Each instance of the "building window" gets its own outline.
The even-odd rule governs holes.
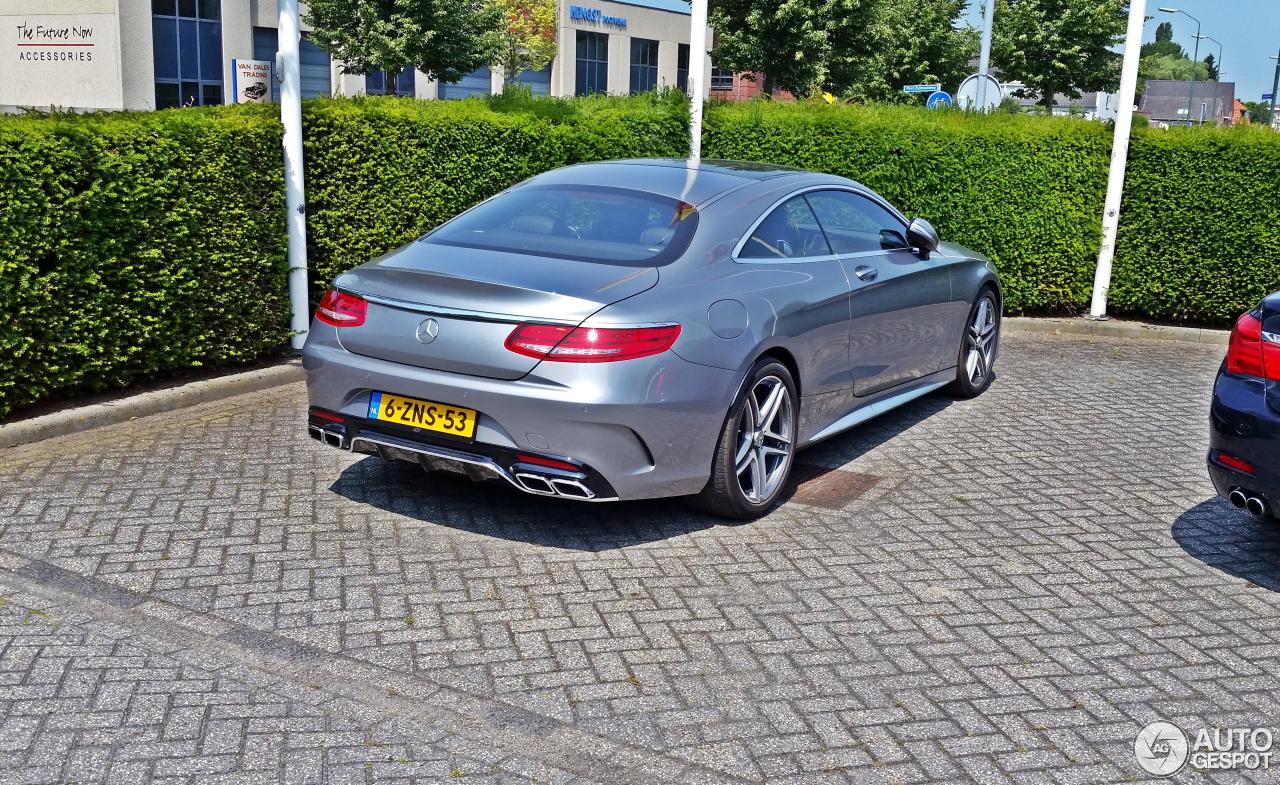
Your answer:
[[[394,95],[402,97],[415,97],[415,69],[411,66],[404,66],[398,73],[389,71],[377,71],[365,76],[365,95]],[[394,86],[394,92],[388,88]]]
[[[462,99],[475,96],[489,96],[492,92],[492,74],[489,66],[483,66],[463,76],[457,83],[450,83],[440,82],[438,89],[438,99]]]
[[[676,85],[679,90],[688,93],[688,78],[690,59],[690,46],[687,44],[679,44],[677,58]]]
[[[223,104],[223,78],[221,40],[220,0],[152,0],[152,28],[155,74],[156,109],[201,105]]]
[[[630,76],[630,94],[636,94],[646,92],[656,89],[657,84],[659,43],[655,40],[632,38],[631,43]]]
[[[711,71],[710,84],[710,89],[714,91],[729,91],[733,89],[733,73],[729,70],[713,67]]]
[[[327,97],[332,94],[331,83],[331,68],[329,56],[308,38],[307,34],[303,33],[300,40],[300,82],[302,98]],[[253,45],[254,59],[268,61],[274,64],[278,42],[278,33],[275,28],[255,27],[253,31]],[[271,81],[272,101],[278,103],[280,84],[274,77]]]
[[[578,30],[576,41],[576,75],[575,94],[579,96],[607,92],[608,52],[608,34]]]

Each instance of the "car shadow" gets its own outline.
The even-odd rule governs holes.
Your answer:
[[[1206,565],[1274,592],[1280,592],[1280,523],[1265,519],[1259,519],[1232,507],[1225,499],[1214,497],[1199,504],[1180,515],[1172,526],[1172,537],[1189,555]]]
[[[346,468],[329,487],[329,491],[357,503],[432,525],[444,526],[489,537],[565,549],[599,552],[655,542],[719,526],[744,524],[696,512],[677,498],[593,504],[524,494],[501,480],[474,482],[462,475],[448,472],[427,472],[411,462],[385,461],[370,455]],[[838,509],[867,490],[878,479],[845,471],[840,467],[951,405],[948,397],[933,394],[894,410],[800,454],[783,500]]]

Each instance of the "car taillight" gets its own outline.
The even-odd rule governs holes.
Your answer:
[[[588,363],[627,360],[659,354],[669,349],[680,333],[680,325],[614,328],[598,327],[572,327],[531,323],[524,323],[516,327],[505,341],[506,348],[515,353],[548,361]]]
[[[1237,321],[1230,336],[1226,362],[1227,371],[1231,373],[1275,380],[1280,380],[1280,337],[1263,331],[1261,321],[1251,313],[1244,313]]]
[[[318,321],[337,327],[356,327],[364,324],[366,315],[367,303],[364,299],[355,295],[344,293],[330,288],[322,298],[315,312],[315,316]]]

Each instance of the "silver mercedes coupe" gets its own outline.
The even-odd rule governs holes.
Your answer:
[[[759,517],[779,501],[798,450],[942,387],[964,398],[982,393],[993,379],[1001,315],[1001,290],[994,265],[973,251],[947,243],[921,218],[909,220],[869,188],[840,177],[752,163],[651,159],[579,164],[537,175],[469,209],[413,242],[337,277],[316,310],[303,353],[309,393],[309,436],[329,446],[486,479],[499,478],[530,494],[586,501],[686,496],[711,514],[742,519]]]

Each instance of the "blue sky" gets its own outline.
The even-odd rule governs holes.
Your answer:
[[[1269,59],[1280,50],[1280,0],[1147,0],[1147,15],[1157,17],[1146,23],[1143,42],[1153,40],[1155,27],[1161,21],[1172,21],[1175,39],[1190,54],[1194,45],[1195,23],[1182,14],[1163,14],[1156,9],[1162,5],[1179,8],[1200,19],[1202,34],[1212,36],[1222,43],[1224,66],[1222,80],[1237,82],[1236,93],[1241,100],[1259,101],[1263,93],[1271,90],[1276,61]],[[966,20],[980,28],[984,0],[971,0]],[[1217,47],[1213,42],[1201,41],[1200,57],[1211,51],[1217,56]],[[999,25],[998,14],[994,24]]]

